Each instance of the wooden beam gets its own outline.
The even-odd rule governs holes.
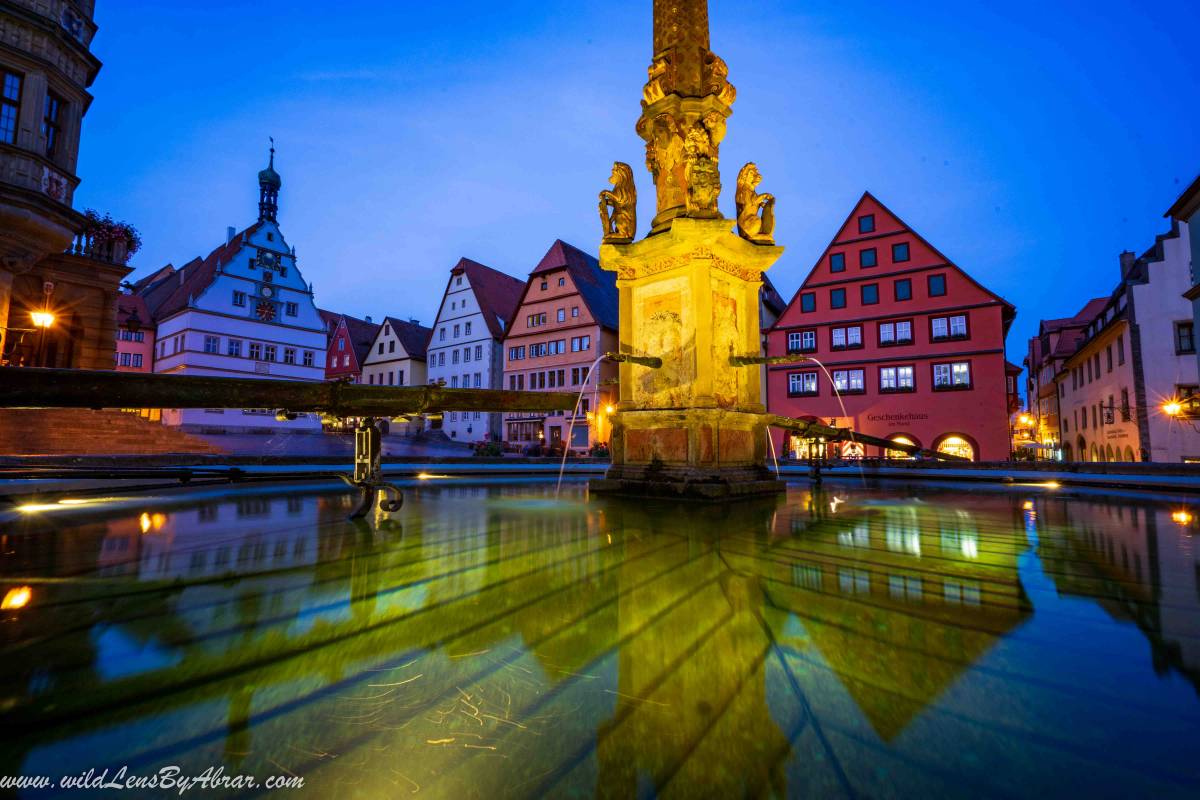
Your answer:
[[[317,412],[339,417],[386,417],[442,411],[550,411],[574,409],[577,398],[573,393],[448,388],[435,385],[402,387],[361,385],[344,382],[317,382],[86,370],[0,367],[0,408],[262,408],[295,412]]]

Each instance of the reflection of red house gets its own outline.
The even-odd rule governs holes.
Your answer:
[[[975,281],[866,192],[828,246],[779,320],[768,331],[768,355],[810,355],[828,367],[829,377],[813,362],[771,366],[768,375],[768,405],[772,413],[793,417],[815,415],[873,436],[895,439],[983,460],[1003,460],[1009,456],[1005,338],[1016,312],[1013,306]],[[844,413],[831,384],[836,382],[846,408]],[[796,453],[803,444],[785,442]],[[882,455],[869,447],[865,455]]]
[[[349,379],[353,383],[359,382],[363,363],[381,326],[371,322],[370,318],[363,320],[346,315],[335,315],[323,311],[322,316],[328,315],[332,321],[325,365],[325,380]]]

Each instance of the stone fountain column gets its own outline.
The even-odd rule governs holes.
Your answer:
[[[657,209],[648,237],[634,242],[636,200],[629,166],[617,163],[612,173],[613,190],[601,192],[601,218],[605,229],[600,254],[601,268],[618,273],[620,354],[662,359],[659,368],[628,361],[620,363],[620,401],[612,422],[612,467],[604,479],[591,483],[594,491],[646,495],[690,496],[715,499],[781,491],[783,487],[765,467],[767,415],[760,396],[759,367],[733,365],[731,358],[760,355],[760,276],[783,254],[773,241],[774,197],[756,193],[759,176],[752,163],[743,168],[737,181],[737,227],[717,210],[720,192],[719,149],[736,91],[728,82],[726,64],[709,49],[707,0],[660,0],[654,4],[654,52],[636,130],[646,143],[646,165],[655,183]]]

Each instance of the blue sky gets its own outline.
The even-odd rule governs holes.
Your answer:
[[[145,246],[132,262],[139,273],[204,254],[223,241],[226,226],[245,227],[257,217],[256,171],[265,164],[268,135],[276,137],[282,184],[280,222],[322,307],[362,315],[433,318],[449,267],[463,254],[523,278],[557,237],[596,253],[600,234],[595,202],[615,158],[635,165],[643,227],[653,214],[653,192],[634,127],[651,46],[651,0],[398,2],[98,0],[95,52],[104,63],[84,125],[76,205],[108,211],[140,228]],[[710,1],[714,50],[726,59],[739,94],[722,151],[724,212],[731,217],[736,166],[755,159],[777,201],[777,240],[788,249],[769,275],[788,299],[863,191],[868,189],[953,260],[1019,308],[1007,349],[1018,363],[1039,319],[1073,314],[1088,297],[1112,291],[1120,250],[1144,251],[1167,226],[1162,213],[1200,170],[1199,3],[1075,2]]]

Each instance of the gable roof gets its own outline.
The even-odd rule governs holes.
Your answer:
[[[426,360],[428,344],[433,333],[432,329],[411,321],[402,320],[389,316],[384,316],[384,322],[390,325],[409,357],[418,360]],[[372,336],[371,340],[367,342],[367,348],[369,349],[376,336]],[[376,335],[382,329],[382,325],[376,325]]]
[[[328,340],[332,341],[333,336],[341,325],[345,324],[353,353],[359,365],[361,366],[371,347],[380,329],[381,325],[347,315],[319,309],[322,318],[332,317],[333,323],[329,327]]]
[[[1165,213],[1163,217],[1169,217],[1186,222],[1188,217],[1200,210],[1200,176],[1198,176]]]
[[[257,222],[230,238],[228,242],[217,247],[203,259],[196,258],[174,272],[172,276],[175,280],[162,280],[140,293],[146,301],[155,320],[159,321],[187,307],[190,301],[199,296],[213,281],[218,267],[229,262],[261,224]]]
[[[816,261],[787,305],[789,307],[796,303],[800,295],[821,265],[826,255],[838,243],[843,233],[862,207],[869,201],[873,203],[900,226],[901,230],[895,233],[906,232],[926,247],[946,265],[954,269],[970,283],[1003,306],[1004,332],[1007,336],[1008,330],[1016,315],[1016,309],[1014,305],[999,295],[986,288],[965,270],[960,267],[934,246],[910,225],[884,204],[869,191],[864,191],[834,235],[819,255]],[[782,316],[776,325],[782,321]]]
[[[327,342],[331,341],[334,333],[340,321],[344,315],[325,309],[318,308],[317,311],[325,327]]]
[[[502,339],[507,326],[511,324],[525,286],[524,282],[507,274],[464,257],[451,270],[451,281],[455,275],[465,274],[472,289],[482,314],[494,339]],[[420,347],[423,359],[427,343]]]
[[[117,299],[117,324],[118,328],[124,327],[128,319],[135,314],[140,322],[140,327],[154,329],[155,325],[143,298],[135,294],[118,294]]]
[[[603,270],[595,257],[557,238],[530,274],[530,284],[536,276],[565,268],[570,275],[573,283],[597,324],[616,331],[619,325],[618,298],[615,273]],[[526,286],[520,299],[523,303]]]

